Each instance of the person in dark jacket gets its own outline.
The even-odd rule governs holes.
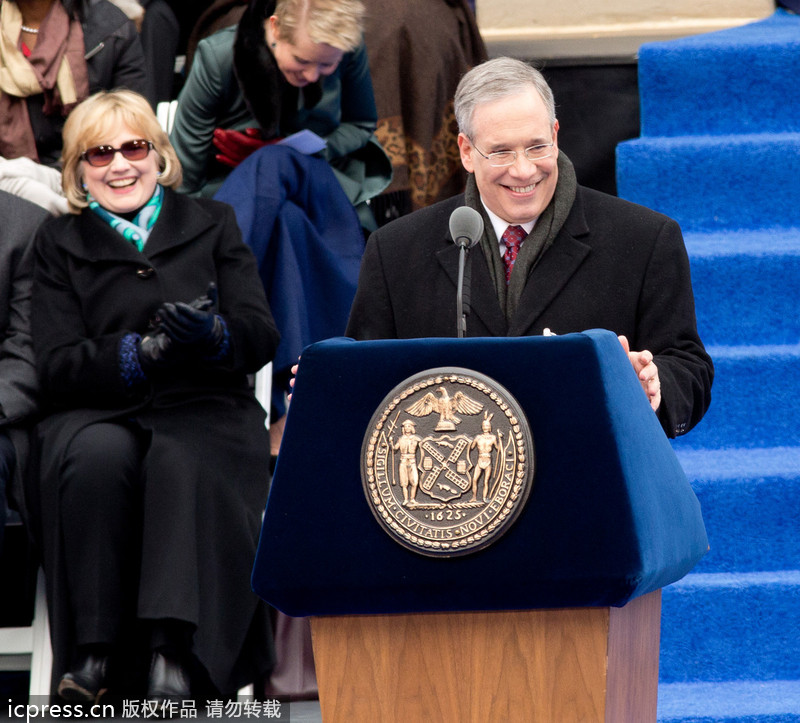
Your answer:
[[[474,68],[462,78],[455,95],[455,112],[459,127],[458,145],[462,164],[469,174],[465,193],[402,217],[371,234],[364,256],[346,335],[359,339],[455,336],[459,249],[449,233],[449,217],[458,207],[469,206],[483,219],[482,232],[468,258],[471,281],[471,309],[465,330],[468,336],[522,336],[579,332],[599,327],[617,333],[644,391],[667,436],[683,435],[701,420],[710,403],[714,367],[697,332],[689,262],[681,231],[676,221],[644,207],[578,185],[572,164],[559,147],[555,100],[542,74],[522,61],[498,57]]]
[[[77,103],[99,90],[123,87],[145,94],[148,89],[143,51],[135,25],[116,7],[105,0],[3,0],[0,10],[0,111],[0,156],[7,158],[27,157],[49,166],[57,166],[61,150],[61,133],[65,117]]]
[[[3,534],[6,518],[6,496],[11,506],[24,511],[24,501],[21,492],[22,469],[28,446],[27,427],[32,422],[38,406],[38,388],[30,332],[30,304],[33,251],[32,242],[35,230],[48,215],[38,206],[0,190],[0,550],[2,550]]]
[[[161,102],[171,101],[175,96],[175,65],[180,34],[179,22],[166,0],[138,0],[145,12],[140,33],[146,62],[148,82],[151,88],[148,97],[154,106]]]
[[[94,701],[107,687],[125,697],[158,701],[230,695],[269,670],[273,655],[267,608],[250,590],[250,574],[269,484],[269,444],[264,411],[255,399],[247,378],[272,359],[279,339],[251,251],[242,243],[232,208],[211,200],[192,199],[171,190],[181,182],[180,164],[146,99],[128,90],[95,94],[73,110],[65,125],[63,185],[72,212],[44,224],[37,234],[32,315],[34,347],[47,415],[35,429],[39,469],[31,484],[39,513],[54,653],[54,684],[59,695],[71,701]],[[141,670],[134,664],[144,654]]]

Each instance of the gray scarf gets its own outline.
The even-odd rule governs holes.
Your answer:
[[[484,232],[480,243],[492,276],[500,304],[508,322],[513,317],[530,273],[550,246],[561,229],[573,205],[577,187],[577,181],[573,165],[564,152],[559,150],[558,162],[558,180],[553,198],[538,218],[530,234],[524,239],[515,263],[510,283],[506,285],[504,262],[499,251],[499,243],[490,220],[481,202],[473,173],[468,176],[465,195],[466,204],[481,213],[484,220]]]

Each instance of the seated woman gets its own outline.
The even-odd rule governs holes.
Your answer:
[[[0,10],[0,119],[0,157],[8,159],[26,157],[49,166],[58,166],[61,149],[61,133],[65,117],[76,103],[99,90],[124,87],[144,93],[147,87],[143,50],[135,27],[122,11],[105,0],[3,0]]]
[[[367,56],[362,37],[363,6],[360,0],[252,0],[237,26],[226,28],[200,42],[178,104],[171,139],[185,170],[183,191],[213,196],[228,172],[256,148],[306,128],[327,141],[322,154],[334,170],[350,201],[355,205],[366,228],[375,226],[365,202],[380,193],[391,181],[391,163],[374,136],[377,116]]]
[[[54,683],[63,699],[89,702],[107,688],[128,697],[157,700],[230,695],[270,669],[273,654],[267,609],[250,590],[250,574],[269,483],[269,443],[262,409],[253,396],[246,377],[272,359],[279,339],[250,250],[242,243],[232,209],[225,204],[174,193],[181,180],[180,164],[146,99],[128,90],[94,94],[71,113],[64,127],[64,189],[73,213],[43,223],[36,237],[32,324],[34,350],[48,414],[36,428],[39,468],[32,490],[40,513],[54,655]]]

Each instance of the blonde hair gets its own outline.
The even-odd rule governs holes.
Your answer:
[[[83,186],[81,163],[81,154],[89,148],[103,143],[115,136],[123,125],[151,142],[159,158],[160,175],[158,181],[162,186],[175,187],[180,185],[182,178],[182,170],[176,154],[147,100],[138,93],[127,90],[100,91],[77,105],[68,116],[63,129],[62,166],[62,185],[71,213],[80,213],[88,204]]]
[[[313,43],[324,43],[344,52],[351,52],[361,45],[365,7],[360,0],[277,0],[275,14],[281,38],[290,43],[294,43],[298,27],[303,25]]]

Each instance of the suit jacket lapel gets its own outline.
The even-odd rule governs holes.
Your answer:
[[[579,191],[571,212],[553,243],[544,253],[529,275],[514,316],[509,323],[508,336],[519,336],[526,335],[542,314],[558,295],[591,251],[591,247],[580,238],[588,236],[589,228],[584,215]]]

